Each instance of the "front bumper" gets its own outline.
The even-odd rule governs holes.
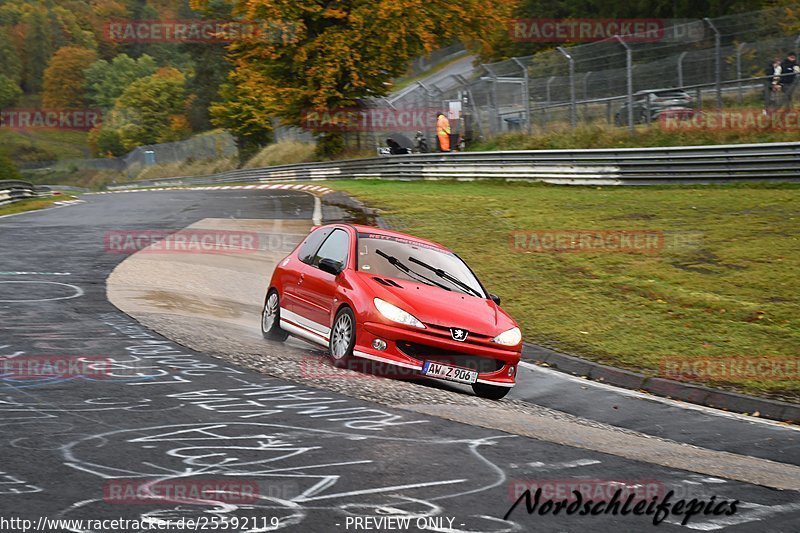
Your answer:
[[[478,382],[497,386],[514,387],[520,355],[519,351],[490,346],[483,342],[456,341],[434,334],[427,330],[419,330],[401,327],[375,322],[367,322],[358,326],[354,355],[410,369],[421,371],[425,361],[429,360],[466,368],[478,371]],[[387,342],[386,350],[377,350],[371,346],[374,339],[381,339]]]

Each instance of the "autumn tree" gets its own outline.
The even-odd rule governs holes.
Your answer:
[[[105,109],[112,108],[116,100],[130,84],[137,80],[154,74],[157,69],[156,61],[148,55],[142,55],[139,59],[134,59],[125,54],[120,54],[111,61],[101,60],[96,61],[87,69],[85,74],[89,100],[92,104]]]
[[[362,98],[385,95],[391,88],[391,81],[404,73],[412,60],[433,50],[443,43],[459,38],[473,51],[482,52],[489,43],[484,37],[505,23],[512,0],[463,0],[455,2],[432,2],[428,0],[347,0],[325,3],[314,0],[233,0],[234,15],[246,20],[270,22],[263,24],[264,30],[233,43],[229,48],[234,67],[225,94],[230,97],[211,112],[218,124],[230,123],[230,111],[244,112],[247,121],[258,120],[258,126],[268,130],[271,126],[269,117],[279,117],[288,124],[300,124],[303,112],[311,108],[333,108],[353,106]],[[208,1],[194,0],[192,6],[202,10]],[[320,146],[327,146],[330,135],[322,136]],[[257,86],[249,80],[258,80]]]
[[[0,109],[6,108],[14,105],[22,94],[22,92],[18,84],[2,74],[0,74]]]
[[[187,103],[185,85],[186,79],[183,73],[171,67],[164,67],[152,75],[133,82],[117,100],[113,110],[107,116],[101,128],[115,131],[125,152],[142,145],[174,141],[187,137],[190,133],[185,115]],[[115,143],[112,134],[98,132],[95,137],[110,145]]]
[[[85,85],[86,79],[85,72],[97,59],[95,50],[69,46],[61,48],[54,54],[44,74],[43,106],[50,108],[61,109],[80,108],[85,105]]]
[[[50,60],[53,51],[52,34],[46,9],[34,9],[26,14],[22,21],[27,30],[24,36],[23,51],[23,87],[27,93],[37,93],[41,91],[44,71]]]
[[[0,65],[2,65],[2,74],[7,78],[18,84],[22,81],[22,66],[17,49],[15,47],[10,34],[11,28],[3,25],[0,29]]]

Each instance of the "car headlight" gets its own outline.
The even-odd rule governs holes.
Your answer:
[[[378,298],[374,298],[374,303],[379,313],[389,320],[414,327],[425,328],[425,327],[416,317],[394,305],[382,300]]]
[[[493,342],[504,345],[510,346],[514,346],[520,343],[522,339],[520,330],[517,326],[502,333],[494,338]]]

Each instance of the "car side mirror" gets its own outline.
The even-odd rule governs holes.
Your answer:
[[[500,305],[501,301],[501,299],[498,295],[494,294],[489,294],[489,298],[493,301],[498,305]]]
[[[324,258],[320,260],[318,267],[323,271],[331,274],[336,276],[343,270],[341,263],[329,258]]]

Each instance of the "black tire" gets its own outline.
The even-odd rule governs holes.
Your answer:
[[[261,323],[261,331],[264,338],[269,340],[284,341],[287,339],[289,334],[280,328],[280,303],[278,294],[275,289],[271,289],[268,293],[262,310]],[[267,316],[270,310],[272,311],[271,316]]]
[[[494,386],[481,383],[474,383],[472,386],[475,395],[479,397],[494,400],[499,400],[506,396],[510,390],[510,387]]]
[[[342,307],[337,313],[333,322],[329,338],[329,354],[334,365],[341,368],[347,367],[352,358],[355,341],[356,322],[354,312],[348,307]]]

